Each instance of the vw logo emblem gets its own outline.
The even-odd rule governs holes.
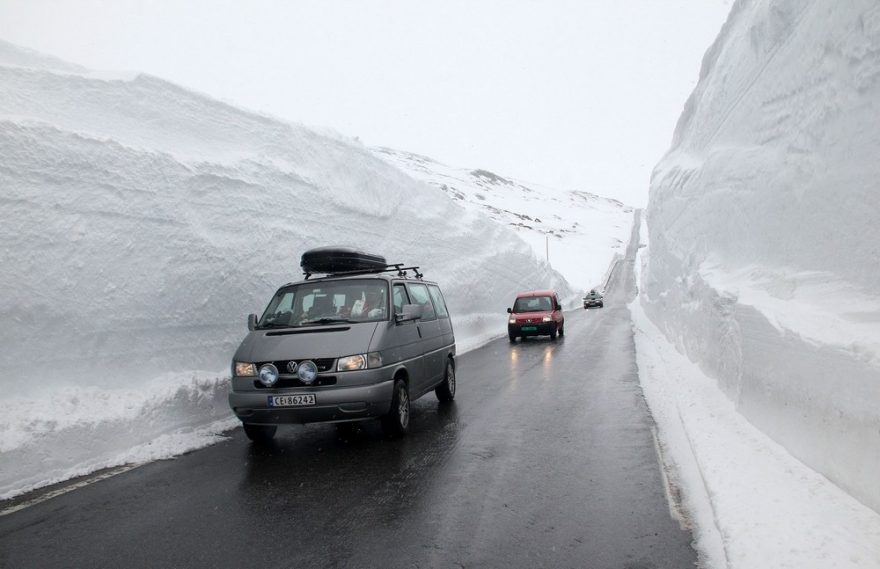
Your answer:
[[[288,372],[291,373],[295,373],[297,369],[298,365],[296,361],[289,361],[286,367]]]

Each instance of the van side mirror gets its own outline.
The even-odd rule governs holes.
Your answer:
[[[257,319],[257,315],[255,314],[249,314],[248,319],[248,327],[249,331],[253,331],[256,329]]]
[[[507,309],[507,313],[512,313],[512,308],[508,307]]]
[[[423,309],[422,305],[414,304],[404,304],[402,307],[402,312],[398,314],[395,314],[395,319],[396,323],[400,323],[410,321],[421,319],[423,315]]]

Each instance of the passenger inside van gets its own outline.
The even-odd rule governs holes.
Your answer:
[[[364,301],[357,301],[352,311],[353,315],[358,316],[374,318],[384,317],[385,313],[385,304],[384,291],[378,290],[372,290],[367,293]]]

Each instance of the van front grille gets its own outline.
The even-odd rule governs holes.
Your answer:
[[[289,375],[279,377],[278,381],[271,387],[267,387],[257,380],[253,382],[255,388],[260,389],[281,389],[299,387],[308,387],[336,385],[338,379],[334,376],[319,376],[311,385],[307,385],[297,378]]]
[[[291,361],[296,362],[297,366],[301,363],[310,359],[310,358],[302,358],[304,359],[292,360],[284,360],[265,362],[259,362],[255,364],[258,370],[263,365],[270,363],[274,365],[278,369],[279,373],[282,377],[290,374],[288,367],[288,365]],[[316,364],[319,374],[333,370],[335,363],[335,358],[322,358],[318,359],[311,359]]]
[[[258,362],[255,364],[258,370],[263,365],[271,363],[278,369],[279,375],[279,380],[270,388],[273,389],[299,387],[308,387],[299,378],[295,373],[290,372],[288,366],[291,362],[295,362],[297,366],[301,363],[310,359],[308,358],[294,360],[283,360]],[[319,373],[334,372],[336,362],[335,358],[320,358],[311,360],[316,364]],[[320,376],[310,386],[324,386],[336,384],[336,376]],[[269,389],[259,381],[255,379],[254,386],[259,389]]]

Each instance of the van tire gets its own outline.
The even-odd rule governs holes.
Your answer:
[[[251,441],[258,444],[264,444],[270,442],[273,438],[277,430],[277,425],[259,425],[243,423],[244,432]]]
[[[405,435],[409,428],[410,414],[410,400],[406,383],[399,379],[395,381],[390,411],[381,420],[381,426],[386,435],[393,437],[399,437]]]
[[[515,343],[517,338],[518,337],[514,334],[509,334],[509,340],[511,343]]]
[[[554,325],[550,332],[550,339],[554,341],[556,340],[557,336],[557,329],[556,325]]]
[[[564,335],[564,324],[559,330],[558,334],[559,334],[560,337],[563,337]]]
[[[435,393],[439,401],[444,402],[452,402],[455,396],[456,386],[455,370],[453,362],[451,359],[447,359],[445,376],[443,382],[435,388]]]

